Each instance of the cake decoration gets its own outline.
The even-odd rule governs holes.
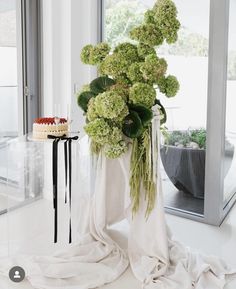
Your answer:
[[[65,135],[66,137],[68,134],[68,126],[69,128],[68,122],[65,118],[53,117],[46,117],[42,118],[36,118],[33,124],[33,138],[36,139],[47,139],[48,135],[58,136],[57,137]]]

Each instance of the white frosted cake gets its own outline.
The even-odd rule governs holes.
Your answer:
[[[39,118],[34,121],[33,128],[33,138],[36,139],[47,139],[48,135],[59,136],[68,135],[68,123],[66,119],[65,118],[51,117],[49,118]]]

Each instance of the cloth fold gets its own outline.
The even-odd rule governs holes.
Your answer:
[[[161,177],[158,178],[158,193],[155,207],[148,219],[145,218],[146,206],[145,198],[141,198],[139,211],[133,217],[129,188],[129,167],[130,151],[118,160],[108,160],[101,154],[98,159],[95,180],[95,190],[83,209],[86,213],[79,219],[79,228],[83,228],[83,233],[80,232],[79,241],[68,246],[66,250],[59,252],[53,256],[18,256],[12,260],[0,260],[0,274],[7,275],[7,271],[13,263],[22,266],[26,271],[26,277],[35,289],[79,289],[96,288],[116,280],[126,269],[130,265],[135,276],[140,282],[140,288],[149,289],[223,289],[229,275],[234,274],[236,270],[231,269],[222,261],[215,257],[205,256],[193,252],[179,243],[173,240],[166,224],[162,196]],[[112,236],[108,227],[126,218],[129,223],[128,251],[121,247]]]

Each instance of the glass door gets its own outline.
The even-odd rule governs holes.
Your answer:
[[[30,199],[29,193],[25,192],[24,197],[17,195],[19,183],[13,169],[8,171],[7,167],[7,144],[11,139],[24,134],[31,130],[34,118],[38,117],[40,109],[40,19],[39,15],[40,11],[40,0],[0,0],[0,96],[0,214],[6,213],[7,208],[14,208],[22,205]],[[28,160],[24,159],[24,163],[27,167]],[[6,189],[6,182],[10,188]],[[28,178],[25,174],[24,178]]]
[[[18,74],[20,69],[18,55],[18,51],[21,50],[21,44],[17,37],[17,31],[18,13],[16,0],[0,0],[0,64],[1,62],[0,71],[0,161],[0,212],[4,212],[7,207],[7,198],[5,184],[7,177],[7,163],[6,144],[8,140],[17,136],[23,124],[23,111],[19,112],[18,107],[21,106],[21,98],[19,95],[19,78]],[[13,175],[11,179],[14,179]]]

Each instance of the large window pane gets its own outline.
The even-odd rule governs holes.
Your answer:
[[[16,35],[16,5],[15,0],[1,0],[0,3],[0,67],[0,139],[10,136],[17,136],[18,130],[18,115],[17,80],[17,58]]]
[[[178,41],[172,45],[163,45],[157,49],[158,56],[166,58],[168,65],[168,73],[176,76],[180,83],[180,90],[178,94],[175,98],[168,99],[158,91],[158,95],[167,110],[168,119],[166,125],[169,135],[169,143],[162,146],[161,153],[164,168],[162,172],[165,202],[165,206],[203,215],[204,205],[205,158],[206,132],[207,92],[208,70],[208,50],[209,28],[209,16],[210,0],[174,0],[179,12],[178,16],[181,23],[181,27]],[[143,18],[143,14],[145,10],[152,7],[155,2],[154,0],[139,0],[134,1],[116,0],[105,0],[105,25],[104,29],[105,41],[108,41],[113,47],[123,41],[130,41],[128,34],[131,29],[142,22]]]

